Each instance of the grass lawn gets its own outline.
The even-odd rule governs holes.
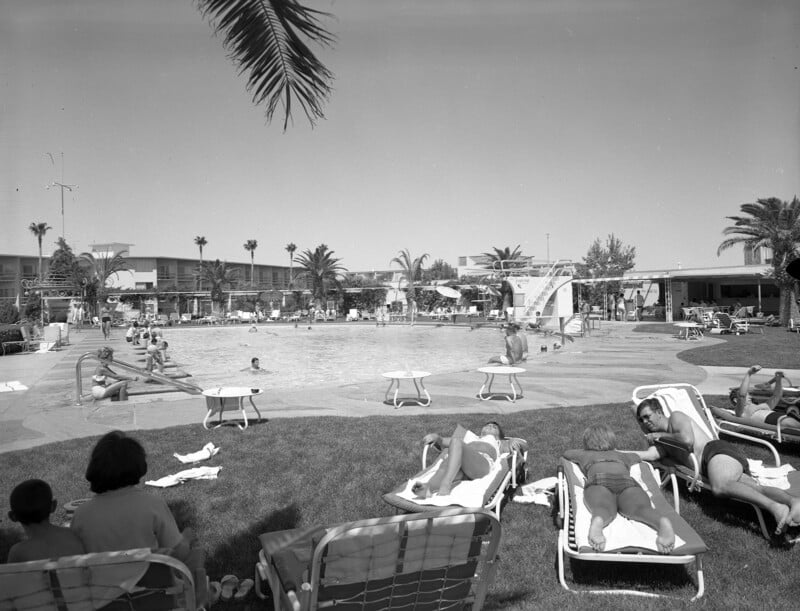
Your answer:
[[[475,431],[490,416],[468,415],[351,418],[329,417],[281,419],[256,424],[244,432],[228,427],[209,432],[197,425],[134,433],[149,453],[149,480],[184,469],[172,455],[197,450],[210,440],[223,449],[206,464],[223,466],[218,480],[190,482],[174,488],[148,490],[166,498],[181,527],[193,525],[208,555],[208,574],[215,580],[228,573],[251,578],[258,550],[257,535],[267,531],[390,515],[394,512],[380,497],[419,469],[420,439],[431,430],[447,434],[459,422]],[[681,567],[654,567],[638,565],[610,565],[602,568],[577,562],[567,569],[580,585],[614,585],[667,592],[676,598],[656,600],[640,598],[569,594],[559,586],[555,567],[557,531],[551,511],[546,507],[508,503],[502,515],[503,541],[500,549],[501,563],[486,605],[491,609],[698,609],[749,608],[794,609],[800,590],[796,569],[799,550],[774,547],[760,536],[753,511],[743,505],[687,494],[682,496],[682,513],[711,549],[704,559],[707,595],[696,604],[686,602],[694,594],[693,578]],[[585,426],[603,421],[617,431],[620,448],[645,448],[644,439],[635,424],[629,403],[528,411],[501,418],[508,434],[526,438],[531,444],[529,481],[555,475],[558,456],[566,449],[578,447]],[[4,517],[11,488],[21,480],[38,476],[50,482],[61,503],[90,495],[83,473],[94,439],[78,439],[24,451],[4,453],[0,497]],[[704,353],[703,364],[719,364],[738,355],[732,365],[744,366],[757,362],[767,367],[791,367],[787,362],[772,361],[774,353],[786,351],[800,338],[779,329],[766,329],[765,336],[722,337],[727,341],[719,347],[704,347],[700,341],[681,358],[695,359],[694,351]],[[9,547],[22,536],[18,527],[7,520],[0,523],[0,559],[5,559]],[[218,603],[215,609],[241,610],[265,607],[256,598],[240,603]],[[798,450],[781,452],[793,464],[799,464]],[[767,457],[757,448],[747,446],[746,451],[753,458]],[[60,508],[53,521],[62,523],[67,516]],[[707,397],[708,402],[722,403],[726,397]]]

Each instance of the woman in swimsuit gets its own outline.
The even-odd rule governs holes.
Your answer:
[[[588,427],[583,436],[584,450],[570,450],[564,453],[564,458],[578,464],[586,477],[584,492],[584,501],[592,515],[589,530],[589,542],[594,550],[603,551],[606,543],[603,530],[619,513],[630,519],[644,523],[657,531],[656,546],[660,553],[669,554],[675,545],[675,537],[672,525],[668,518],[659,514],[651,505],[648,495],[630,475],[630,467],[642,460],[635,454],[617,451],[615,433],[605,424]]]
[[[751,376],[761,370],[761,366],[755,365],[749,368],[744,377],[737,392],[737,398],[735,412],[737,416],[772,425],[777,425],[780,419],[782,426],[800,428],[800,411],[796,405],[791,405],[785,412],[775,411],[782,399],[787,403],[794,403],[795,400],[783,398],[783,390],[784,384],[790,384],[781,371],[776,371],[774,377],[768,382],[756,386],[762,389],[772,388],[772,395],[765,403],[753,403],[748,394],[751,381]],[[774,382],[774,386],[770,385]]]
[[[460,438],[444,437],[434,433],[426,435],[423,440],[423,444],[436,444],[440,449],[449,448],[448,454],[437,471],[427,483],[417,482],[412,486],[412,492],[423,499],[437,493],[442,496],[450,495],[455,477],[461,472],[467,480],[479,479],[489,474],[502,453],[527,449],[526,441],[518,439],[506,439],[500,425],[495,422],[488,422],[481,429],[479,439],[466,443]]]
[[[113,349],[109,347],[103,347],[97,351],[97,356],[100,360],[92,378],[92,397],[97,400],[119,395],[119,400],[127,400],[128,396],[127,391],[128,382],[140,380],[138,376],[132,377],[123,376],[111,370],[109,366],[113,361]]]

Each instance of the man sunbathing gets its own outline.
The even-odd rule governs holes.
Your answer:
[[[615,434],[606,424],[592,425],[584,431],[583,438],[584,450],[568,450],[563,455],[565,459],[577,463],[586,477],[584,489],[584,500],[592,515],[588,535],[589,544],[597,551],[604,551],[606,541],[602,530],[611,523],[618,513],[632,520],[644,523],[657,531],[656,546],[660,553],[669,554],[675,545],[675,534],[670,520],[655,510],[651,504],[648,495],[630,474],[630,467],[640,462],[641,458],[633,453],[617,451]]]
[[[460,472],[468,480],[479,479],[489,474],[503,452],[526,450],[528,444],[522,439],[506,439],[499,424],[493,421],[485,424],[480,432],[479,439],[466,443],[459,437],[444,437],[435,433],[427,434],[423,440],[423,444],[436,444],[440,449],[448,448],[449,452],[436,472],[427,483],[417,482],[412,486],[412,492],[419,497],[427,498],[437,493],[441,496],[449,495],[452,489],[454,480]]]
[[[642,400],[637,409],[637,419],[650,432],[645,436],[651,445],[658,439],[678,441],[692,449],[700,464],[700,473],[708,478],[714,496],[745,501],[771,513],[776,521],[776,534],[781,534],[788,526],[800,526],[800,498],[793,497],[785,491],[775,487],[759,485],[750,475],[747,460],[737,446],[723,440],[713,440],[686,414],[675,412],[668,418],[664,414],[662,406],[656,398]],[[633,452],[645,461],[657,460],[668,455],[670,451],[663,446],[652,445],[647,450]]]
[[[790,406],[785,413],[775,410],[783,397],[783,383],[785,378],[782,371],[777,371],[768,384],[774,383],[772,390],[772,396],[764,403],[754,403],[748,396],[752,376],[762,369],[758,364],[749,368],[745,374],[738,390],[735,411],[736,416],[747,418],[754,421],[774,425],[778,424],[779,419],[784,418],[781,422],[782,426],[787,426],[800,428],[800,409],[795,405]],[[760,385],[763,389],[766,385]]]

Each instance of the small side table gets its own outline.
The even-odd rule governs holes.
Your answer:
[[[485,380],[478,393],[478,398],[484,401],[496,398],[504,398],[511,402],[515,402],[518,398],[522,398],[523,394],[521,386],[517,378],[517,374],[526,372],[525,369],[518,367],[500,365],[502,366],[488,366],[479,368],[478,371],[485,374]],[[507,375],[511,389],[511,393],[503,392],[492,392],[492,385],[494,381],[495,375]]]
[[[678,338],[686,340],[694,339],[698,340],[703,338],[703,326],[697,323],[691,322],[680,322],[673,325],[678,328]]]
[[[205,396],[208,411],[203,421],[204,428],[209,429],[208,422],[213,415],[219,414],[219,422],[212,428],[217,428],[223,425],[223,412],[227,410],[240,410],[244,424],[235,423],[242,431],[248,427],[248,421],[246,413],[244,400],[247,398],[258,417],[259,422],[261,419],[261,415],[254,402],[253,397],[262,393],[262,389],[258,388],[234,387],[219,387],[205,390],[201,393]]]
[[[423,379],[432,374],[424,371],[394,371],[381,374],[390,380],[389,386],[385,394],[385,402],[390,403],[396,408],[402,407],[407,403],[414,403],[419,406],[428,407],[431,403],[431,399],[427,390],[424,386]],[[411,380],[415,386],[417,397],[402,398],[398,402],[398,396],[400,385],[400,380]],[[394,392],[393,397],[391,401],[389,396],[394,386]],[[424,392],[425,398],[421,397]]]

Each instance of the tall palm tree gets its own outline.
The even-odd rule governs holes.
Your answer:
[[[522,252],[519,244],[512,249],[507,246],[503,248],[492,247],[493,252],[486,252],[481,254],[488,258],[490,266],[494,268],[494,263],[513,261],[519,261],[522,257]],[[504,266],[504,269],[508,269],[509,266]]]
[[[205,236],[196,236],[194,239],[194,243],[199,247],[200,261],[198,271],[198,290],[202,290],[202,273],[199,272],[203,267],[203,250],[204,246],[208,243]]]
[[[521,265],[522,252],[519,244],[512,249],[507,246],[503,248],[492,247],[493,252],[488,252],[482,253],[489,261],[489,267],[494,270],[502,270],[500,275],[503,279],[509,275],[509,270]],[[503,280],[500,287],[500,302],[502,311],[506,312],[513,302],[513,292],[507,281]]]
[[[279,105],[284,109],[284,131],[290,119],[293,99],[297,100],[311,124],[323,117],[322,106],[330,92],[333,75],[315,56],[306,45],[303,38],[324,46],[332,45],[335,37],[320,25],[319,17],[329,17],[327,13],[302,6],[297,0],[198,0],[198,8],[217,34],[224,34],[223,44],[242,72],[249,72],[247,87],[252,92],[254,104],[266,103],[266,116],[270,121]]]
[[[38,279],[40,282],[43,278],[42,273],[42,242],[46,233],[51,227],[45,222],[40,223],[32,222],[29,226],[29,230],[36,236],[38,243],[39,256],[38,257]]]
[[[416,304],[416,298],[415,281],[421,280],[423,263],[429,256],[428,252],[412,260],[409,249],[399,251],[399,256],[392,259],[390,263],[397,263],[402,269],[403,274],[406,280],[406,296],[410,317],[410,324],[414,323]]]
[[[734,222],[734,225],[724,228],[722,234],[730,236],[718,246],[718,254],[735,245],[740,244],[753,249],[764,247],[772,249],[772,277],[780,292],[780,319],[782,324],[788,325],[789,319],[796,317],[798,312],[795,297],[795,280],[786,273],[786,266],[800,255],[800,202],[796,196],[790,203],[776,198],[759,199],[754,203],[741,204],[741,211],[745,216],[730,216],[726,218]]]
[[[255,286],[254,285],[254,253],[258,245],[257,240],[253,239],[249,239],[244,245],[244,249],[250,252],[251,260],[251,287]]]
[[[297,261],[300,268],[297,277],[304,280],[311,291],[317,309],[321,308],[331,288],[341,288],[340,276],[346,269],[339,264],[340,259],[333,257],[334,251],[328,250],[327,245],[321,244],[313,251],[307,249],[297,257]]]
[[[289,260],[290,265],[289,276],[289,289],[291,290],[293,283],[293,259],[297,246],[292,242],[288,243],[285,248],[285,249],[289,254],[290,259]]]
[[[204,263],[200,269],[198,275],[209,283],[211,300],[216,306],[216,311],[221,312],[224,308],[224,289],[233,287],[238,279],[238,269],[226,266],[228,264],[217,259],[215,261]]]

